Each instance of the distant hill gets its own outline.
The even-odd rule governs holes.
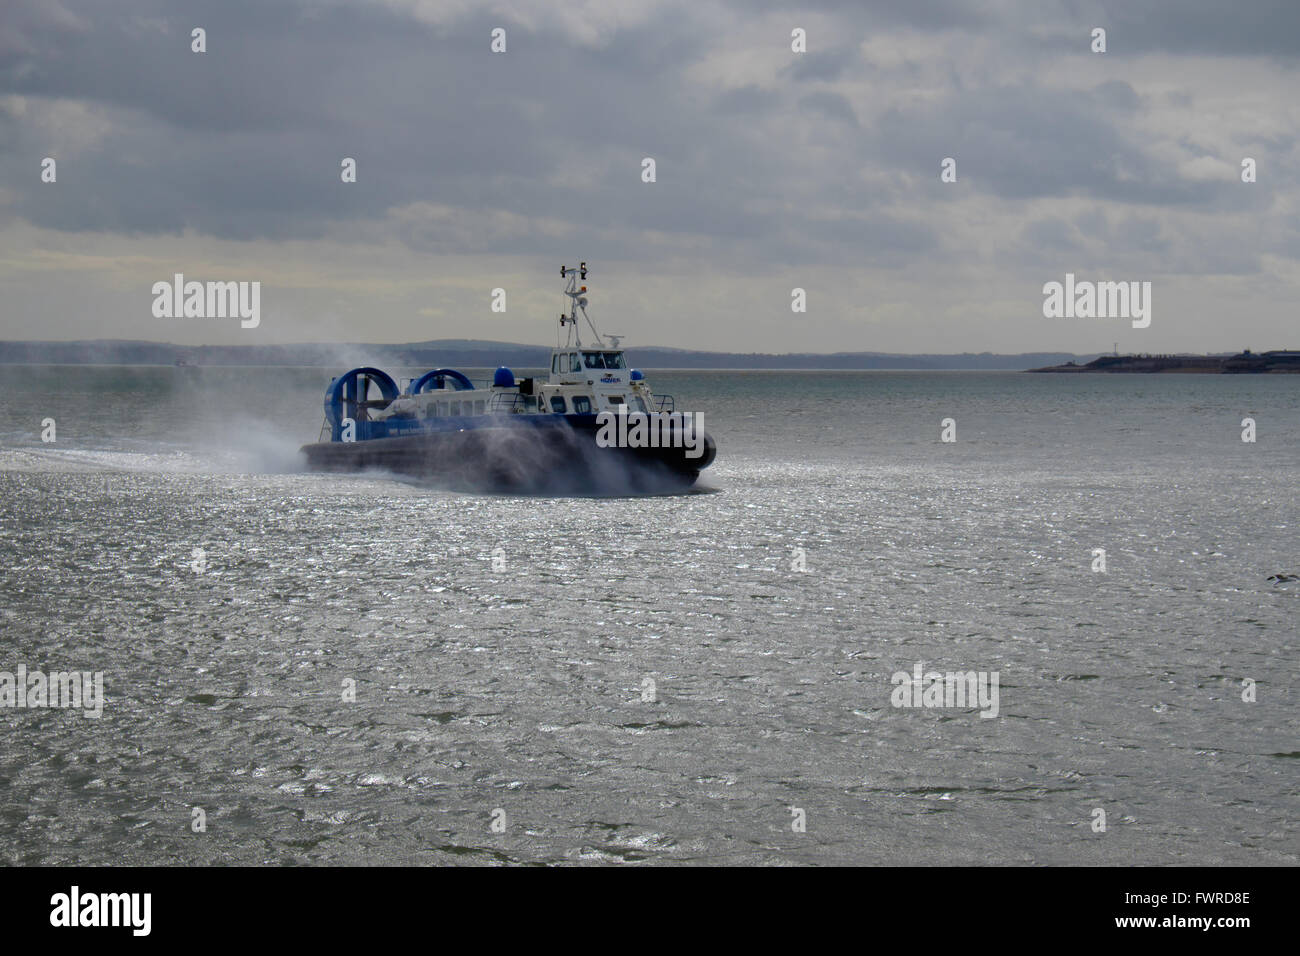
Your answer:
[[[549,365],[551,347],[457,339],[395,345],[351,344],[319,344],[222,346],[190,346],[126,340],[94,340],[63,342],[0,342],[0,364],[174,365],[180,362],[200,366],[297,366],[338,368],[366,364],[397,366],[441,366],[538,368]],[[1092,360],[1096,354],[1079,356],[1071,353],[973,354],[898,354],[874,352],[800,353],[735,353],[627,346],[628,359],[634,366],[646,369],[918,369],[1014,370]]]
[[[1136,373],[1300,373],[1300,350],[1279,350],[1257,353],[1247,350],[1234,355],[1103,355],[1086,364],[1068,363],[1046,367],[1032,368],[1027,371],[1045,373],[1100,373],[1111,374]]]

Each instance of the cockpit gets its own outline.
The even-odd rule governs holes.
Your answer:
[[[591,369],[621,369],[626,368],[623,353],[615,352],[583,351],[583,358],[585,366]]]

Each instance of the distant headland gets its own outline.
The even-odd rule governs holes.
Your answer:
[[[1246,350],[1234,355],[1104,355],[1082,365],[1071,361],[1064,364],[1027,369],[1031,372],[1092,373],[1300,373],[1300,350],[1279,350],[1257,353]]]

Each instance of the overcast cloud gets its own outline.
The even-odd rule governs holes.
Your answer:
[[[562,262],[590,261],[593,318],[629,343],[745,351],[1105,351],[1208,351],[1300,347],[1295,308],[1300,285],[1299,4],[1291,0],[1153,0],[838,3],[610,2],[436,2],[432,0],[6,0],[0,12],[0,339],[132,338],[179,342],[416,341],[447,337],[552,342]],[[190,278],[262,281],[262,324],[153,317],[150,286],[178,271]],[[1042,286],[1069,273],[1085,278],[1152,282],[1152,325],[1139,331],[1123,320],[1044,319]],[[358,182],[340,182],[342,157],[357,159]],[[794,286],[807,289],[808,313],[790,312]],[[207,30],[207,53],[190,52],[192,28]],[[944,157],[957,159],[957,183],[939,181]],[[507,289],[507,313],[489,311],[494,287]],[[1107,29],[1107,53],[1090,51],[1093,27]],[[489,51],[493,27],[506,29],[507,52]],[[642,158],[656,159],[657,183],[641,182]],[[1256,160],[1258,182],[1241,182],[1242,158]],[[43,158],[56,158],[57,183],[41,182]],[[807,30],[807,53],[791,52],[793,28]]]

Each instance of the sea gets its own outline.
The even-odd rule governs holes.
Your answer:
[[[1300,747],[1296,684],[1300,572],[1300,377],[865,371],[649,371],[651,386],[702,417],[719,455],[691,492],[664,496],[530,497],[454,492],[392,476],[307,474],[296,449],[319,436],[329,368],[5,366],[0,374],[0,862],[11,864],[1088,865],[1297,865]],[[20,706],[13,673],[99,673],[101,706]],[[972,671],[997,704],[921,692]]]

